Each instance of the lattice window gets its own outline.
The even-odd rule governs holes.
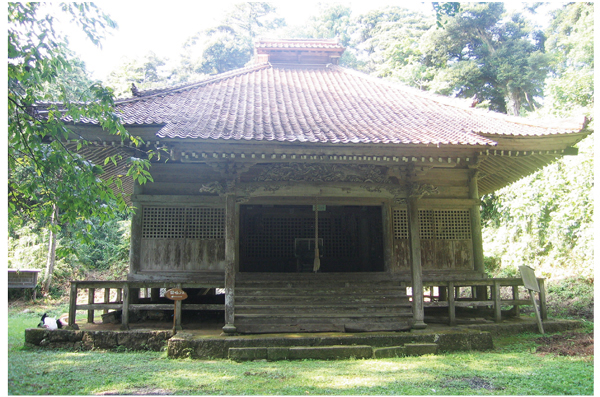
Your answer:
[[[253,231],[244,237],[245,243],[242,248],[244,255],[249,258],[271,258],[294,257],[295,238],[315,238],[314,228],[315,220],[311,217],[253,217],[248,219],[247,230]],[[324,257],[345,257],[355,255],[356,250],[351,241],[351,237],[346,231],[342,219],[320,218],[319,223],[319,238],[323,239],[324,248],[322,253]]]
[[[408,239],[408,224],[407,209],[393,209],[393,217],[394,239]]]
[[[219,239],[224,238],[225,212],[223,208],[191,207],[143,207],[142,238],[165,239],[181,239],[185,238],[196,239]]]
[[[470,210],[419,210],[419,218],[421,227],[420,234],[420,239],[458,240],[471,240],[471,235]]]

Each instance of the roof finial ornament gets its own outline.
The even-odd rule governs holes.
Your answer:
[[[131,89],[132,95],[137,97],[141,97],[142,96],[139,90],[135,84],[135,83],[132,82]]]

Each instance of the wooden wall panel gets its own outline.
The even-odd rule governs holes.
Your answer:
[[[473,248],[471,240],[458,240],[453,242],[454,243],[454,247],[455,269],[460,270],[474,270],[473,257]]]
[[[194,272],[195,271],[209,271],[224,270],[225,256],[224,239],[142,239],[141,246],[141,266],[140,271]]]
[[[421,239],[421,257],[422,269],[425,270],[437,269],[436,256],[436,249],[435,240],[429,240]]]
[[[435,240],[435,268],[439,270],[450,270],[454,269],[455,259],[454,245],[454,241],[450,240]]]
[[[398,271],[402,272],[406,271],[410,271],[410,254],[409,241],[406,239],[394,239],[394,263]]]

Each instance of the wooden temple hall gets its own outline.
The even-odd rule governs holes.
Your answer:
[[[467,102],[424,92],[337,66],[344,49],[336,40],[264,40],[256,42],[253,65],[178,87],[134,92],[132,97],[117,101],[117,109],[128,131],[146,141],[145,148],[164,151],[162,157],[152,159],[152,182],[141,185],[126,184],[135,210],[131,228],[130,266],[127,281],[72,281],[71,323],[76,310],[88,310],[92,322],[94,310],[121,310],[122,329],[127,329],[133,313],[145,311],[172,311],[174,304],[163,296],[166,288],[182,288],[189,297],[176,303],[177,321],[213,311],[221,312],[225,333],[398,331],[426,327],[429,321],[457,322],[457,312],[468,307],[489,313],[497,322],[503,318],[502,307],[532,304],[519,293],[522,279],[488,279],[484,270],[479,198],[545,166],[561,156],[578,152],[572,146],[588,134],[585,120],[535,121],[474,108]],[[139,152],[89,119],[74,126],[78,134],[95,143],[80,152],[92,161],[120,151],[124,155],[121,164],[104,166],[107,175],[122,174],[127,158]],[[79,289],[92,292],[86,304],[76,303]],[[110,292],[102,302],[94,301],[93,292],[101,289]],[[540,298],[545,317],[543,283]]]

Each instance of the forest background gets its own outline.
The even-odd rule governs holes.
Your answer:
[[[322,4],[302,26],[289,26],[270,3],[237,3],[221,22],[198,32],[183,43],[179,59],[169,59],[152,52],[142,57],[127,59],[101,82],[91,78],[84,63],[66,45],[52,47],[50,56],[42,50],[48,36],[54,45],[61,40],[42,6],[9,6],[9,64],[9,98],[29,95],[28,87],[37,89],[31,100],[51,102],[74,103],[82,98],[95,98],[109,105],[117,97],[130,96],[132,83],[140,90],[183,84],[244,66],[252,56],[253,41],[258,37],[289,38],[338,38],[347,49],[341,61],[342,66],[439,94],[470,99],[478,107],[522,117],[538,118],[586,116],[590,121],[587,128],[593,132],[594,79],[594,6],[592,2],[567,3],[552,10],[550,25],[542,27],[535,25],[535,16],[542,3],[532,3],[519,12],[508,13],[501,3],[434,3],[430,15],[393,6],[358,14],[345,4]],[[126,278],[128,262],[130,212],[117,195],[90,188],[103,164],[90,165],[73,160],[57,146],[35,146],[41,139],[24,142],[9,129],[8,268],[46,268],[44,292],[46,299],[65,299],[69,280],[90,278],[101,279]],[[578,144],[578,156],[565,156],[541,170],[501,190],[481,198],[486,270],[490,276],[518,276],[518,266],[525,264],[533,267],[538,275],[547,278],[552,315],[593,318],[594,249],[593,133]],[[70,7],[64,9],[94,41],[102,40],[102,32],[116,26],[100,9]],[[51,59],[55,74],[41,72],[32,79],[34,71],[17,61],[28,46],[10,46],[13,35],[16,43],[31,42],[41,59]],[[130,171],[139,181],[148,178],[146,162],[132,164]],[[14,26],[37,26],[27,38]],[[55,169],[40,169],[41,159],[50,159]],[[88,166],[92,182],[81,182]],[[73,113],[77,118],[85,111],[80,109]],[[23,87],[34,79],[37,83]]]

